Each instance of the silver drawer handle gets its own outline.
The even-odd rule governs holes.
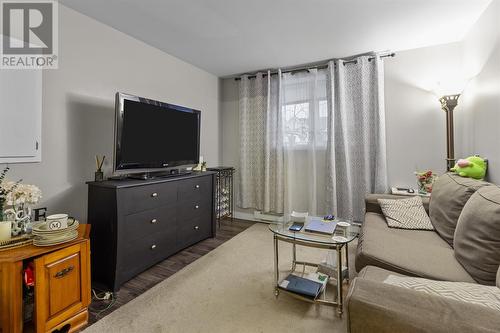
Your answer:
[[[199,226],[195,226],[194,229],[197,230],[199,229]]]
[[[153,192],[151,195],[151,197],[157,197],[158,195],[158,193],[157,192]]]
[[[200,188],[200,185],[196,184],[198,185],[195,185],[195,188],[198,189]]]
[[[151,250],[153,250],[157,247],[156,246],[154,243],[151,247]]]
[[[157,219],[152,219],[151,222],[152,224],[156,224],[157,223]]]
[[[199,209],[199,205],[195,205],[195,209]]]

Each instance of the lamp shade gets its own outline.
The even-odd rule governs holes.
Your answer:
[[[468,80],[463,78],[448,78],[450,79],[437,81],[433,89],[433,93],[439,98],[443,96],[461,94],[468,82]]]

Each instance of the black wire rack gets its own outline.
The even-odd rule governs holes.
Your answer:
[[[207,170],[217,172],[216,183],[216,215],[218,224],[220,228],[221,219],[226,218],[230,218],[232,223],[234,216],[234,188],[233,177],[235,170],[233,167],[214,167],[210,168],[207,168]]]

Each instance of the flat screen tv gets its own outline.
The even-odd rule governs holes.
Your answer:
[[[201,112],[197,110],[122,93],[117,93],[115,105],[115,134],[114,157],[114,175],[155,172],[171,170],[176,167],[186,167],[198,164],[200,153],[200,122]]]

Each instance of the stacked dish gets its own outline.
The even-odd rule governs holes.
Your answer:
[[[77,220],[72,219],[68,219],[66,228],[59,229],[55,230],[50,230],[48,222],[39,222],[34,224],[32,228],[32,234],[34,235],[33,244],[37,246],[49,246],[61,244],[72,240],[76,239],[78,235],[78,231],[77,230],[79,223]]]

